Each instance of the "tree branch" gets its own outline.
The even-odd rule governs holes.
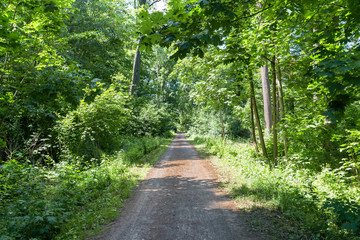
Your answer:
[[[150,4],[149,3],[149,7],[150,7],[156,3],[160,2],[162,0],[156,0]]]
[[[272,60],[268,58],[264,55],[261,55],[263,58],[270,62],[272,62]]]
[[[249,18],[255,16],[260,13],[264,12],[264,11],[269,9],[275,6],[270,4],[267,8],[264,8],[254,13],[247,16],[241,17],[234,20],[231,22],[239,21],[237,20]]]

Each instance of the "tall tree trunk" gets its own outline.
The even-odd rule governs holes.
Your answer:
[[[162,89],[161,84],[159,80],[160,74],[160,67],[158,62],[156,65],[156,101],[158,106],[159,106],[161,99],[162,101],[161,96],[161,91]]]
[[[222,135],[224,142],[225,140],[225,132],[223,118],[223,113],[222,109],[220,109],[219,114],[220,114],[220,118],[222,130]]]
[[[258,148],[256,138],[255,128],[254,119],[254,102],[252,96],[251,98],[251,102],[250,100],[251,106],[251,126],[252,132],[253,142],[256,152],[258,152]]]
[[[219,95],[217,95],[218,102],[220,107],[219,111],[220,119],[222,130],[222,135],[224,142],[225,140],[225,132],[223,118],[223,112],[221,108],[221,103]]]
[[[255,99],[255,95],[253,81],[253,74],[251,70],[248,70],[249,79],[250,83],[250,88],[251,96],[253,103],[256,122],[259,135],[259,137],[263,154],[264,158],[268,161],[268,157],[264,140],[263,135],[262,129],[258,112]]]
[[[278,156],[277,150],[278,152],[277,145],[277,130],[276,128],[277,118],[276,114],[277,115],[276,111],[277,107],[276,88],[276,78],[275,59],[275,55],[274,55],[271,62],[272,76],[272,93],[273,103],[272,110],[273,134],[273,151],[274,165],[277,165],[277,154]]]
[[[270,85],[268,73],[268,69],[267,60],[265,60],[265,65],[261,67],[261,76],[262,82],[263,98],[264,112],[265,130],[265,134],[268,135],[270,134],[271,130],[272,121],[271,116],[272,111],[271,110],[271,102]],[[262,24],[262,14],[258,15],[259,21],[259,28]],[[262,8],[262,4],[259,0],[256,4],[257,8],[260,9]],[[264,44],[264,42],[261,43]]]
[[[141,61],[141,57],[139,49],[140,45],[140,40],[139,40],[134,58],[133,69],[132,78],[132,82],[130,88],[130,96],[135,96],[137,95],[140,81],[140,75]]]
[[[136,51],[135,53],[133,67],[132,82],[130,88],[130,96],[133,96],[138,94],[138,90],[140,82],[140,76],[141,60],[141,56],[139,48],[140,48],[140,40],[139,38],[137,45]],[[140,0],[139,3],[139,7],[140,7],[146,4],[146,0]],[[136,1],[134,1],[134,7],[136,10]]]
[[[267,64],[263,66],[262,65],[261,70],[262,87],[263,93],[264,112],[265,128],[266,134],[270,134],[272,122],[271,100],[270,88],[270,84],[268,74],[268,66]]]
[[[278,60],[276,60],[276,81],[278,89],[279,102],[280,116],[280,120],[284,118],[285,114],[284,101],[282,86],[282,79],[280,66]],[[282,132],[283,133],[283,137],[284,147],[285,158],[288,158],[288,146],[287,133],[285,127]]]

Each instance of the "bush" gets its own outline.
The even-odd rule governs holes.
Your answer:
[[[128,135],[143,136],[169,136],[170,131],[174,129],[174,126],[167,108],[164,106],[160,107],[152,103],[148,103],[138,109],[138,112],[132,115],[130,122],[131,130]]]
[[[8,176],[5,178],[1,178],[1,187],[3,199],[0,214],[0,237],[7,239],[28,239],[35,238],[46,239],[50,238],[58,228],[58,227],[66,218],[68,211],[64,211],[67,203],[61,203],[48,198],[48,187],[49,182],[44,171],[38,168],[19,162],[15,160],[11,160],[1,166],[1,175]],[[63,217],[59,217],[60,213]]]
[[[125,108],[126,98],[123,93],[116,91],[116,85],[111,85],[108,89],[96,97],[92,103],[81,102],[80,106],[75,110],[70,112],[62,119],[57,124],[56,129],[58,132],[62,151],[64,156],[71,161],[77,160],[83,164],[88,164],[95,161],[97,164],[103,153],[111,153],[119,149],[122,136],[121,132],[125,129],[128,123],[128,110]]]
[[[102,206],[107,204],[108,200],[115,201],[117,205],[112,207],[111,214],[115,216],[117,211],[116,207],[120,206],[123,199],[128,196],[130,188],[135,185],[136,176],[139,172],[131,173],[129,163],[139,163],[142,157],[159,146],[165,139],[145,137],[143,138],[130,138],[123,142],[123,150],[112,155],[103,156],[99,165],[85,170],[70,162],[62,162],[57,164],[50,169],[36,167],[14,160],[9,161],[0,166],[0,239],[53,239],[65,226],[67,222],[76,219],[79,211],[91,212],[95,211],[103,211]],[[74,239],[70,235],[74,233],[64,230],[62,239]],[[83,219],[82,221],[94,221],[99,224],[98,216],[94,216],[94,220]],[[82,230],[89,228],[88,223],[81,222]]]
[[[19,177],[19,172],[24,172],[21,178],[11,182],[1,183],[8,189],[16,189],[15,193],[8,190],[6,196],[10,196],[2,207],[0,213],[1,219],[0,236],[12,239],[29,239],[33,238],[42,239],[50,239],[59,232],[61,225],[65,223],[81,207],[94,200],[114,182],[114,180],[122,179],[122,183],[126,183],[127,179],[123,177],[126,170],[125,165],[117,164],[117,162],[110,163],[105,160],[101,166],[85,171],[76,170],[73,166],[64,163],[57,165],[53,171],[48,171],[27,165],[17,163],[13,161],[7,163],[2,166],[2,171],[11,177]]]
[[[151,138],[153,137],[144,137],[140,138],[132,137],[127,138],[129,139],[124,140],[122,146],[123,150],[122,152],[122,156],[125,162],[130,163],[135,163],[139,160],[146,154],[157,148],[160,145],[161,141],[159,137]]]
[[[0,143],[0,162],[12,159],[14,155],[21,154],[24,158],[38,164],[50,157],[55,160],[59,160],[56,135],[53,129],[59,116],[64,116],[68,111],[73,110],[79,105],[80,100],[85,94],[83,89],[87,87],[92,88],[93,84],[89,84],[92,77],[89,72],[81,70],[74,66],[64,66],[60,68],[55,66],[49,66],[39,70],[29,72],[24,80],[27,84],[22,84],[18,81],[20,85],[4,84],[0,90],[0,120],[1,118],[0,138],[4,141]],[[14,91],[20,93],[22,94],[14,94]]]

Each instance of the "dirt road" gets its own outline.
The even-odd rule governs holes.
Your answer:
[[[179,133],[175,138],[154,168],[149,173],[147,177],[128,200],[122,214],[115,222],[110,225],[109,229],[95,239],[114,240],[171,240],[214,239],[218,240],[235,239],[264,239],[259,235],[249,231],[245,221],[238,213],[235,205],[219,187],[216,175],[209,162],[201,158],[199,154],[185,138],[184,134]]]

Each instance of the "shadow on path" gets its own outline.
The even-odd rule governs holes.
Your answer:
[[[234,203],[221,189],[214,171],[207,161],[201,158],[199,154],[185,138],[184,134],[180,133],[175,138],[158,162],[128,200],[121,216],[100,236],[92,239],[117,239],[131,240],[144,239],[148,240],[183,239],[214,239],[218,240],[235,239],[269,239],[262,235],[249,231],[249,227],[239,213]]]

